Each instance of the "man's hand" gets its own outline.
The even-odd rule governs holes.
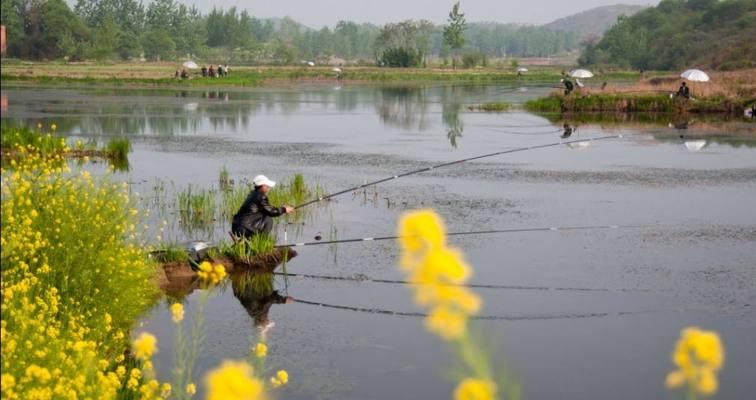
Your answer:
[[[285,212],[286,213],[288,214],[293,212],[295,209],[294,207],[288,206],[284,206]]]

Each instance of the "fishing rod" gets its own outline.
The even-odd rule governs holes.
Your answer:
[[[576,226],[554,227],[515,228],[507,229],[484,230],[472,231],[451,232],[444,234],[448,236],[481,235],[490,234],[510,233],[531,232],[560,231],[574,231],[585,230],[608,229],[642,228],[642,225],[594,225],[590,226]],[[321,241],[293,243],[289,244],[281,244],[275,245],[275,248],[287,248],[320,245],[375,241],[394,240],[404,237],[412,237],[410,236],[390,235],[392,236],[370,237]]]
[[[638,314],[650,313],[655,311],[622,311],[620,312],[600,312],[578,313],[542,314],[494,315],[485,315],[471,316],[470,320],[505,321],[549,320],[562,319],[578,319],[593,318],[616,317]],[[352,306],[319,302],[294,298],[292,302],[313,306],[364,313],[379,314],[407,317],[428,317],[428,313],[400,311],[376,308],[358,307]]]
[[[624,136],[620,135],[613,135],[594,138],[555,142],[546,144],[509,149],[472,157],[444,163],[411,171],[406,172],[363,184],[314,199],[293,207],[296,209],[313,204],[361,189],[369,187],[393,180],[412,175],[462,163],[500,155],[558,146],[563,145],[582,142],[589,142],[610,139],[621,138]]]
[[[454,286],[478,289],[492,289],[513,290],[536,291],[564,291],[587,292],[649,292],[652,290],[646,289],[620,288],[616,289],[606,288],[572,287],[561,287],[518,285],[482,284],[469,283],[467,284],[449,284],[449,286]],[[324,275],[296,273],[278,272],[273,272],[273,275],[280,276],[287,278],[291,277],[298,278],[327,280],[338,281],[361,282],[402,285],[422,285],[421,283],[403,280],[385,279],[376,279],[360,274],[353,276],[346,276]]]

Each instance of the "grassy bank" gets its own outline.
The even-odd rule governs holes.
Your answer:
[[[570,112],[574,113],[595,112],[643,112],[670,113],[677,112],[742,114],[744,108],[749,104],[749,100],[728,98],[723,96],[689,99],[691,100],[672,98],[667,93],[591,93],[585,94],[575,93],[568,96],[560,94],[553,94],[547,97],[532,100],[525,103],[525,109],[534,112]]]
[[[337,76],[331,67],[324,66],[310,67],[270,67],[232,66],[230,75],[220,78],[202,78],[194,72],[188,80],[179,80],[172,78],[179,63],[131,63],[109,64],[71,63],[15,63],[3,63],[1,80],[5,83],[51,85],[84,85],[88,84],[111,85],[190,87],[218,86],[220,87],[253,86],[280,81],[337,81]],[[557,67],[532,67],[530,72],[518,77],[513,69],[489,68],[461,69],[425,68],[343,67],[340,79],[344,82],[467,82],[475,83],[557,81],[563,69]],[[613,71],[602,74],[599,79],[613,80],[622,79],[638,79],[639,73],[631,71]]]
[[[112,182],[108,176],[94,178],[84,171],[69,168],[58,152],[48,152],[29,144],[16,150],[18,155],[2,172],[2,319],[2,397],[6,399],[53,398],[116,398],[126,391],[123,371],[134,365],[123,353],[129,346],[130,331],[136,320],[155,303],[158,293],[154,279],[155,266],[147,261],[139,242],[138,214],[125,186]],[[137,382],[135,392],[142,383]]]
[[[595,88],[578,89],[567,97],[556,91],[547,97],[531,100],[524,105],[527,110],[537,112],[656,112],[669,113],[674,112],[742,114],[744,108],[756,103],[756,69],[737,71],[712,73],[710,82],[687,82],[691,92],[691,99],[674,98],[669,95],[676,92],[682,79],[674,75],[646,78],[632,85],[620,86],[610,85],[603,89]]]

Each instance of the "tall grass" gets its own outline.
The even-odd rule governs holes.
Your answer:
[[[201,188],[190,184],[187,188],[181,191],[177,195],[177,199],[180,218],[183,225],[191,228],[196,227],[206,227],[212,224],[215,219],[216,201],[216,194],[214,190]]]
[[[47,391],[55,398],[68,398],[72,392],[80,398],[114,398],[122,383],[113,371],[124,363],[123,350],[128,347],[129,332],[134,322],[156,301],[155,267],[148,262],[140,244],[135,240],[139,234],[137,212],[125,186],[111,182],[109,177],[94,178],[84,171],[67,171],[54,164],[39,151],[28,151],[15,166],[2,172],[2,250],[0,261],[2,293],[2,326],[3,398],[31,398]]]
[[[131,144],[128,138],[124,137],[110,139],[104,150],[104,152],[116,170],[123,171],[127,171],[129,168],[129,164],[128,155],[131,150]]]

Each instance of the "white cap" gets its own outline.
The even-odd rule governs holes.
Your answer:
[[[255,187],[263,186],[264,185],[268,186],[272,188],[277,184],[273,181],[263,175],[258,175],[253,179],[253,183]]]

